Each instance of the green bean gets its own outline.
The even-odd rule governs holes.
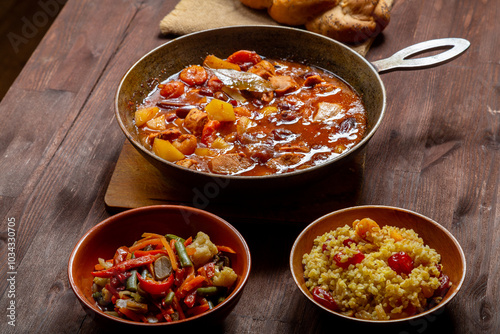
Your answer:
[[[175,296],[175,293],[172,291],[170,291],[164,299],[164,303],[167,305],[168,305],[172,304],[174,296]]]
[[[138,291],[137,290],[138,281],[137,274],[137,270],[133,269],[135,270],[131,270],[131,276],[127,278],[126,283],[126,290],[134,292]]]
[[[210,287],[203,287],[197,288],[197,294],[199,294],[201,296],[212,296],[218,293],[219,289],[217,287],[213,286],[208,286]]]
[[[177,240],[175,241],[179,241],[183,243],[185,242],[185,239],[182,238],[173,234],[166,234],[166,238],[170,241],[172,239]]]
[[[177,254],[181,263],[182,267],[189,267],[193,266],[191,260],[186,252],[186,249],[183,243],[181,242],[177,241],[175,242],[175,246],[177,253]]]
[[[102,296],[101,293],[102,292],[94,292],[92,295],[93,298],[97,300],[98,299]]]

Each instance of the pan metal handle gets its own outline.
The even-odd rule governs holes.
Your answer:
[[[410,46],[399,51],[387,58],[372,62],[372,64],[379,73],[395,69],[418,69],[432,67],[449,61],[455,58],[464,52],[470,45],[470,41],[460,38],[445,38],[441,39],[436,39],[423,42]],[[407,59],[406,58],[420,53],[451,46],[451,48],[441,53],[427,57]]]

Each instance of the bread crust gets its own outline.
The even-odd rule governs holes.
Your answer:
[[[342,0],[337,6],[321,14],[306,23],[306,29],[315,32],[328,36],[342,42],[355,44],[361,43],[383,31],[390,21],[390,7],[387,0]]]
[[[390,11],[393,0],[239,0],[244,4],[252,8],[259,9],[267,9],[270,16],[279,23],[287,25],[296,26],[305,25],[307,30],[322,34],[342,42],[354,44],[361,43],[378,34],[389,24],[390,18]]]
[[[276,21],[282,24],[297,26],[306,24],[310,20],[327,10],[332,8],[338,4],[339,0],[273,0],[272,6],[268,7],[268,14]]]

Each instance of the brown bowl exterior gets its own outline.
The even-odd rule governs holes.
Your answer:
[[[118,123],[128,139],[141,154],[156,167],[174,180],[180,180],[191,185],[199,185],[214,181],[223,189],[273,189],[292,186],[311,180],[317,180],[329,173],[334,169],[342,168],[344,162],[354,155],[359,154],[378,127],[384,115],[386,102],[385,88],[377,72],[369,62],[353,50],[338,42],[324,36],[299,29],[275,26],[239,26],[208,30],[184,36],[173,40],[153,50],[135,63],[125,75],[118,88],[115,100],[115,112]],[[284,58],[319,67],[331,71],[350,84],[362,97],[367,113],[367,132],[363,140],[350,150],[320,165],[289,173],[263,176],[231,176],[203,173],[183,168],[160,158],[145,148],[138,140],[133,121],[133,110],[130,102],[140,103],[148,93],[145,83],[150,82],[153,77],[161,81],[191,64],[200,64],[207,55],[212,54],[224,58],[241,49],[252,50],[268,58]]]
[[[297,238],[292,248],[290,256],[290,269],[295,282],[300,290],[305,296],[319,307],[334,315],[357,321],[379,323],[390,323],[406,321],[424,316],[443,307],[458,293],[464,281],[466,272],[466,262],[464,254],[460,245],[450,232],[433,220],[422,215],[408,210],[394,207],[375,206],[361,206],[343,209],[331,213],[319,218],[305,228]],[[351,226],[355,219],[371,218],[381,226],[389,225],[403,228],[412,229],[423,239],[424,243],[435,249],[441,255],[444,272],[449,276],[452,286],[440,303],[431,309],[411,317],[395,320],[383,320],[377,321],[360,319],[346,316],[323,307],[314,300],[310,292],[305,285],[303,273],[302,255],[311,251],[315,238],[339,227],[347,225]]]
[[[158,205],[129,210],[110,217],[89,230],[80,240],[75,247],[70,257],[68,265],[68,274],[70,285],[86,312],[95,318],[98,322],[115,325],[119,323],[141,327],[161,327],[195,323],[202,318],[203,322],[210,320],[215,322],[224,318],[233,309],[240,297],[249,275],[251,267],[250,251],[244,239],[236,229],[223,219],[206,211],[183,206],[169,205]],[[91,274],[99,257],[106,258],[111,258],[119,246],[130,245],[141,237],[142,233],[147,232],[162,234],[172,233],[181,236],[195,236],[198,231],[206,232],[215,244],[228,246],[235,250],[237,254],[230,254],[233,268],[238,275],[237,284],[230,296],[222,303],[204,314],[176,322],[168,323],[148,324],[135,322],[107,315],[100,311],[92,297],[91,289],[93,278]]]

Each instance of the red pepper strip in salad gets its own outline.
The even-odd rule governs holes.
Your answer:
[[[213,277],[215,274],[215,264],[214,262],[210,262],[199,268],[198,267],[197,273],[198,271],[198,275],[204,276],[207,282],[209,282],[209,279]]]
[[[188,308],[192,308],[194,305],[195,304],[197,291],[195,290],[190,293],[184,298],[184,302]]]
[[[156,257],[152,255],[148,255],[141,257],[124,261],[110,268],[105,270],[92,272],[92,276],[99,277],[109,278],[114,276],[119,273],[127,271],[131,269],[143,266],[153,262],[156,260]]]
[[[126,316],[130,319],[138,322],[143,321],[143,322],[147,322],[147,320],[144,316],[126,308],[120,308],[117,310]]]
[[[217,250],[221,252],[225,252],[229,253],[236,254],[236,251],[235,251],[231,248],[227,246],[223,246],[217,245]]]
[[[195,315],[201,314],[209,310],[210,308],[209,304],[207,303],[202,305],[201,305],[191,308],[188,311],[187,309],[187,314],[192,316]]]
[[[162,282],[158,282],[151,280],[144,279],[138,272],[137,275],[139,282],[140,288],[146,292],[152,295],[159,295],[167,292],[173,284],[174,282],[174,275],[170,275],[167,280]]]
[[[129,253],[130,254],[128,247],[124,246],[122,246],[117,249],[113,258],[113,265],[116,265],[126,260]]]
[[[329,293],[323,289],[318,286],[317,286],[312,290],[313,299],[320,304],[325,307],[334,311],[338,310],[338,306],[337,304]]]

